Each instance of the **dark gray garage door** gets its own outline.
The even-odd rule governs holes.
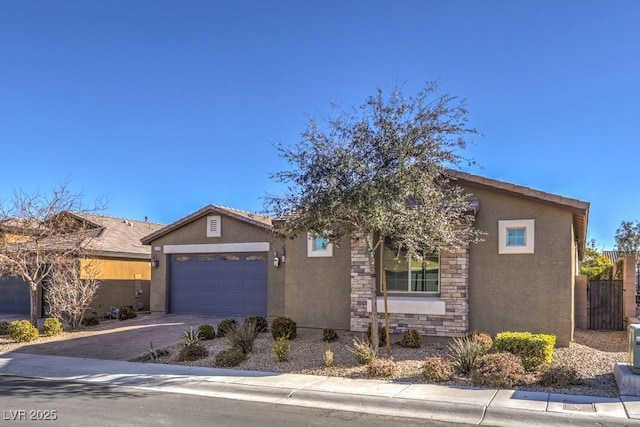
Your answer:
[[[244,317],[253,315],[267,317],[267,258],[265,253],[244,253],[240,254],[175,254],[170,257],[169,313],[192,314],[205,314],[229,317]]]
[[[0,313],[6,314],[25,315],[29,315],[30,311],[30,301],[28,288],[25,284],[22,279],[13,277],[8,277],[4,278],[0,278]]]

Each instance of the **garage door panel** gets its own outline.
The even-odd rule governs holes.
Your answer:
[[[170,259],[169,296],[169,312],[176,313],[209,314],[218,316],[243,317],[254,315],[266,316],[267,308],[267,255],[259,254],[182,254],[172,255]]]
[[[0,279],[0,313],[6,314],[25,315],[29,315],[30,309],[30,302],[29,289],[22,279],[15,277],[6,277]]]

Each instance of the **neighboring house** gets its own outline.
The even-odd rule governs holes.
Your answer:
[[[574,285],[585,245],[589,203],[457,171],[448,174],[470,193],[470,214],[475,215],[475,226],[486,232],[485,241],[466,248],[445,250],[420,262],[406,260],[396,261],[396,253],[384,248],[378,251],[375,272],[379,282],[383,268],[389,292],[388,305],[391,333],[400,333],[410,328],[430,337],[458,337],[475,330],[493,334],[508,330],[555,334],[559,345],[567,345],[574,337]],[[143,238],[141,243],[152,246],[152,256],[161,262],[152,272],[151,311],[242,317],[254,315],[291,317],[301,327],[367,331],[372,294],[368,283],[373,272],[366,270],[366,249],[363,242],[345,240],[339,245],[328,244],[324,239],[303,232],[294,240],[284,240],[274,229],[271,219],[219,206],[210,205]],[[384,311],[383,296],[378,292],[378,311]]]
[[[92,253],[92,257],[80,260],[83,266],[90,262],[101,284],[91,309],[99,316],[103,316],[113,306],[131,305],[140,309],[149,309],[150,293],[150,248],[139,243],[142,237],[162,227],[162,225],[148,222],[124,219],[94,214],[71,212],[65,212],[61,215],[68,215],[71,233],[75,225],[87,235],[87,249]],[[5,277],[0,279],[0,313],[25,315],[29,315],[29,291],[22,279],[14,277]],[[38,313],[44,316],[44,297],[40,289]],[[4,232],[5,237],[12,232],[15,239],[16,228],[0,227],[0,232]]]

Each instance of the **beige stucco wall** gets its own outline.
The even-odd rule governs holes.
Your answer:
[[[138,309],[138,303],[142,303],[143,311],[149,310],[150,290],[150,280],[107,280],[102,282],[89,311],[94,312],[99,317],[104,316],[110,307],[133,306],[135,311]]]
[[[285,311],[286,315],[294,320],[299,327],[320,328],[329,328],[345,330],[349,330],[350,324],[350,242],[346,238],[338,247],[334,246],[332,257],[307,257],[307,237],[305,232],[295,239],[286,241],[286,288]]]
[[[468,187],[480,199],[480,208],[476,218],[476,226],[487,233],[485,241],[470,247],[470,284],[469,288],[470,328],[494,335],[502,331],[524,331],[555,334],[559,345],[568,345],[573,336],[573,316],[575,268],[575,250],[571,212],[548,205],[478,188]],[[498,254],[498,220],[535,219],[535,252],[531,254]]]
[[[164,252],[164,245],[201,244],[236,243],[251,242],[270,242],[270,250],[267,254],[268,258],[268,316],[272,317],[284,314],[284,281],[286,269],[286,265],[276,268],[272,266],[273,255],[275,250],[280,254],[284,245],[284,239],[263,228],[249,224],[249,223],[222,215],[221,220],[221,237],[207,237],[206,233],[207,225],[207,216],[195,220],[151,242],[151,251],[160,261],[159,266],[152,269],[150,304],[151,310],[155,312],[167,312],[168,306],[167,296],[168,276],[168,256]]]

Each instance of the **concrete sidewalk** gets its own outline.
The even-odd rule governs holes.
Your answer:
[[[50,356],[8,352],[0,355],[0,375],[72,380],[109,385],[117,385],[166,392],[193,394],[239,400],[340,410],[394,416],[493,426],[542,425],[640,425],[640,397],[604,398],[531,392],[453,387],[425,384],[415,384],[294,374],[284,374],[159,364],[140,363],[57,356]]]

